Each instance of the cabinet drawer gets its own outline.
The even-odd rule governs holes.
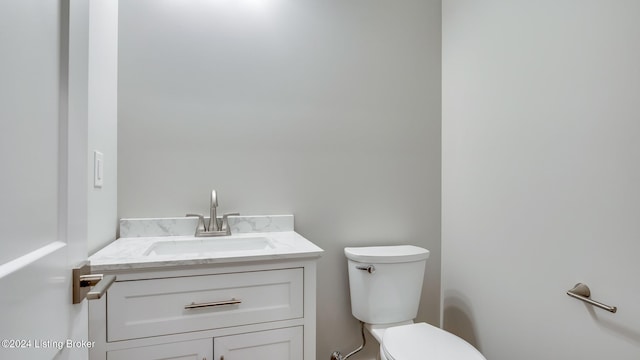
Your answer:
[[[303,317],[303,268],[292,269],[159,279],[117,282],[110,288],[107,298],[107,341],[115,341],[250,324],[297,318]]]

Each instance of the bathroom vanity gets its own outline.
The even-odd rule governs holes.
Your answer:
[[[114,275],[118,278],[102,299],[89,301],[89,338],[96,343],[90,351],[90,360],[156,359],[233,360],[285,360],[314,360],[316,335],[316,261],[323,251],[293,230],[293,216],[287,218],[249,217],[230,219],[233,236],[196,238],[191,235],[174,235],[170,226],[142,225],[170,234],[158,234],[151,231],[136,233],[121,226],[121,235],[125,235],[91,257],[92,272]],[[149,233],[153,236],[132,237]]]

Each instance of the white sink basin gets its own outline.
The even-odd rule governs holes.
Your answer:
[[[194,254],[209,253],[250,251],[269,250],[275,247],[272,241],[265,237],[239,237],[237,238],[211,238],[191,240],[159,241],[150,246],[144,253],[145,256],[181,254]]]

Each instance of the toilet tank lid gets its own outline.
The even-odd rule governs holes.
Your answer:
[[[394,246],[384,246],[362,247],[348,247],[344,249],[345,254],[348,259],[358,262],[369,263],[397,263],[418,261],[427,259],[429,256],[429,250],[419,247],[411,245],[398,245]]]

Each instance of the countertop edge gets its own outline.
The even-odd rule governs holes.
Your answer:
[[[156,269],[163,270],[174,267],[183,267],[209,265],[219,265],[243,263],[254,263],[272,261],[279,261],[309,259],[316,259],[321,257],[324,252],[324,250],[310,252],[283,254],[274,254],[240,257],[218,258],[201,258],[174,260],[141,262],[102,264],[91,265],[91,272],[110,271],[123,271],[146,270]]]

